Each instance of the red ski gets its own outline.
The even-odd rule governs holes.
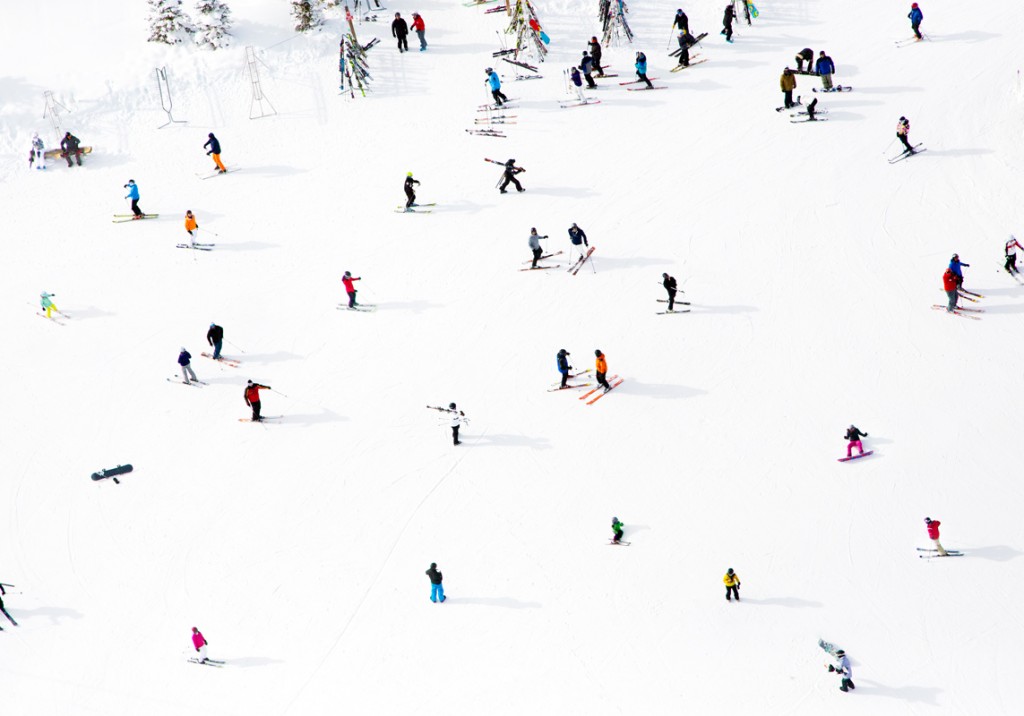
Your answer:
[[[607,391],[600,393],[587,402],[587,405],[592,405],[601,398],[608,394],[611,391]],[[610,383],[612,389],[616,388],[624,382],[624,379],[619,378],[616,383]]]

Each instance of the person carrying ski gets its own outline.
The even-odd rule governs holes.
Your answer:
[[[585,104],[587,101],[583,89],[583,81],[581,77],[580,70],[576,67],[572,67],[570,70],[570,81],[577,94],[578,102]]]
[[[953,272],[956,277],[957,290],[963,290],[962,287],[964,278],[962,272],[962,267],[969,267],[971,265],[960,261],[958,254],[953,254],[948,268]]]
[[[3,614],[14,626],[18,626],[18,623],[14,619],[7,611],[3,602],[2,596],[6,596],[6,592],[4,589],[2,584],[0,584],[0,610]]]
[[[852,679],[852,667],[848,657],[843,649],[838,649],[835,653],[835,657],[837,661],[837,665],[829,665],[829,672],[835,672],[842,678],[840,690],[847,693],[850,689],[855,689]]]
[[[196,241],[196,233],[199,228],[196,218],[191,210],[187,210],[184,221],[185,228],[190,238],[191,245],[195,247]]]
[[[723,29],[720,34],[725,35],[727,42],[732,43],[733,27],[733,22],[735,19],[735,10],[733,2],[730,2],[725,8],[723,20]]]
[[[679,53],[679,65],[683,67],[688,67],[690,62],[689,52],[690,38],[686,30],[681,30],[678,35]]]
[[[407,37],[409,30],[407,22],[401,16],[399,12],[396,12],[394,21],[391,26],[393,37],[397,38],[397,46],[400,52],[408,51],[408,44]]]
[[[459,437],[459,432],[461,424],[465,421],[465,416],[464,412],[457,409],[456,404],[453,402],[449,404],[448,412],[451,414],[451,426],[453,439],[453,443],[456,447],[461,444]]]
[[[795,59],[797,63],[797,72],[803,72],[803,65],[805,61],[807,64],[807,73],[813,73],[813,65],[814,57],[812,48],[804,48],[796,54]]]
[[[45,146],[43,141],[39,136],[38,132],[33,132],[29,161],[30,170],[35,165],[36,170],[43,170],[46,168],[45,161]]]
[[[905,153],[914,154],[915,151],[909,141],[909,137],[910,125],[909,121],[905,116],[901,116],[898,122],[897,129],[897,136],[903,144],[905,148]]]
[[[356,307],[356,297],[357,291],[354,287],[354,282],[362,279],[359,277],[352,277],[350,271],[345,271],[342,280],[344,287],[349,299],[348,308],[352,309]]]
[[[953,313],[956,310],[959,296],[957,289],[957,277],[951,268],[947,268],[943,275],[943,289],[946,293],[948,300],[947,312]]]
[[[613,537],[612,541],[615,545],[619,543],[624,535],[624,524],[617,517],[613,517],[612,523]]]
[[[499,77],[493,68],[488,67],[484,70],[487,75],[487,82],[493,98],[497,106],[501,106],[509,100],[501,91],[501,82]]]
[[[504,170],[503,179],[499,187],[500,193],[506,193],[506,188],[510,182],[516,187],[517,192],[525,191],[515,175],[526,171],[525,169],[515,166],[515,159],[513,158],[507,161],[504,166]]]
[[[869,435],[865,432],[861,432],[858,428],[851,424],[847,430],[844,439],[848,440],[847,456],[848,458],[852,457],[852,450],[856,447],[861,456],[864,452],[861,438]]]
[[[589,248],[589,243],[585,232],[574,222],[568,230],[572,249],[571,254],[574,258],[578,251],[581,260],[585,255],[583,248],[585,246]]]
[[[200,663],[205,663],[208,658],[206,652],[206,648],[208,643],[202,633],[198,629],[197,627],[192,627],[192,635],[191,637],[194,648],[198,656],[197,657]]]
[[[1010,235],[1010,239],[1005,244],[1005,259],[1004,269],[1012,275],[1021,273],[1016,266],[1016,248],[1024,249],[1017,241],[1013,235]]]
[[[413,19],[412,28],[416,33],[420,44],[420,52],[427,50],[427,43],[425,39],[425,24],[421,16],[417,12],[413,12],[412,15]]]
[[[681,31],[689,33],[688,17],[680,7],[676,12],[673,22],[673,28],[677,28]]]
[[[600,349],[596,349],[595,352],[596,359],[595,364],[596,379],[599,386],[603,387],[605,393],[609,392],[612,388],[606,379],[607,369],[607,363],[606,358]]]
[[[676,279],[667,273],[663,273],[663,280],[662,284],[668,294],[668,311],[673,313],[675,300],[677,290],[677,283]]]
[[[604,77],[604,71],[601,65],[602,52],[602,48],[596,36],[593,36],[589,42],[590,55],[592,59],[595,71],[598,77]]]
[[[561,380],[560,389],[566,388],[569,376],[569,372],[572,367],[568,362],[568,356],[571,354],[564,348],[559,350],[556,357],[557,368],[561,375]]]
[[[736,601],[740,602],[739,589],[741,583],[738,576],[730,566],[723,578],[723,582],[726,588],[726,597],[727,601],[731,601],[733,596],[735,596]]]
[[[273,390],[270,386],[261,385],[248,379],[243,395],[246,404],[251,407],[252,411],[251,422],[257,422],[262,421],[261,413],[261,403],[259,389]]]
[[[431,584],[431,593],[430,598],[433,603],[444,602],[446,598],[444,594],[442,573],[438,571],[436,563],[431,563],[430,568],[424,573],[429,577]]]
[[[212,346],[214,350],[212,357],[215,360],[220,360],[224,333],[223,328],[214,323],[211,323],[206,336],[208,344]]]
[[[411,211],[413,206],[415,206],[416,195],[413,187],[421,183],[414,179],[412,172],[408,172],[404,184],[404,192],[407,198],[405,209],[407,211]]]
[[[911,22],[912,29],[918,42],[924,38],[920,30],[920,25],[923,19],[923,14],[918,3],[914,2],[912,5],[911,12],[907,15]]]
[[[185,347],[182,347],[178,357],[178,363],[181,368],[184,384],[190,384],[190,376],[192,381],[197,381],[197,377],[192,369],[190,364],[191,358],[191,354],[187,351]]]
[[[835,71],[835,67],[833,61],[824,51],[820,51],[818,59],[815,66],[816,73],[821,77],[823,86],[826,91],[830,91],[834,88],[831,77]]]
[[[595,89],[597,86],[592,77],[593,65],[593,60],[587,51],[583,51],[579,69],[586,80],[589,89]]]
[[[82,166],[80,144],[80,140],[68,131],[64,136],[61,142],[61,156],[65,158],[69,167],[72,167],[72,155],[76,159],[78,166]]]
[[[937,553],[941,556],[948,556],[947,552],[940,543],[940,535],[939,528],[942,522],[926,517],[924,521],[925,521],[928,536],[933,542],[936,548]]]
[[[792,98],[792,92],[796,89],[797,85],[796,77],[791,69],[786,66],[780,78],[780,86],[781,90],[784,94],[784,107],[788,109],[796,106]]]
[[[640,81],[646,82],[647,89],[653,89],[653,85],[647,76],[647,59],[645,55],[641,50],[636,53],[635,66],[636,74]]]
[[[533,258],[531,268],[537,268],[537,263],[543,254],[543,250],[540,244],[540,240],[549,238],[547,235],[539,236],[536,228],[531,228],[528,244],[532,252]]]
[[[54,295],[44,291],[40,295],[40,299],[41,309],[45,311],[46,318],[52,318],[52,313],[55,312],[59,314],[61,313],[55,304],[53,303],[51,299]]]
[[[220,158],[221,153],[221,149],[219,141],[212,132],[208,134],[208,140],[203,146],[204,148],[209,147],[207,154],[208,156],[212,155],[216,168],[219,173],[226,173],[227,171]]]
[[[132,178],[124,187],[129,190],[125,198],[131,200],[131,209],[133,213],[133,219],[141,219],[144,215],[138,205],[138,203],[140,196],[138,187]]]
[[[745,18],[747,22],[748,26],[752,26],[752,11],[755,11],[750,0],[743,0],[744,12]]]

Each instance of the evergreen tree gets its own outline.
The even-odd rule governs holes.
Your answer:
[[[230,29],[231,25],[230,10],[226,4],[220,0],[198,0],[196,7],[198,18],[195,34],[196,42],[201,46],[217,49],[227,47],[230,42]]]
[[[181,8],[181,0],[148,0],[151,13],[149,17],[150,29],[150,35],[148,41],[172,45],[182,42],[183,36],[195,32],[191,21]]]
[[[323,24],[322,7],[322,0],[292,0],[292,15],[296,22],[296,31],[301,32],[305,32],[319,27]]]

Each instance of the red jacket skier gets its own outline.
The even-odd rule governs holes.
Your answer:
[[[198,659],[202,662],[207,661],[206,650],[207,642],[202,634],[197,627],[192,627],[192,642],[198,655]]]
[[[262,420],[260,415],[261,405],[259,390],[264,389],[272,390],[272,387],[262,385],[249,380],[244,392],[244,397],[246,404],[250,406],[252,410],[251,422],[258,422]]]
[[[937,549],[938,554],[942,556],[948,556],[948,554],[940,543],[939,538],[940,536],[939,529],[941,522],[936,520],[932,520],[926,516],[925,521],[926,527],[929,539],[933,541]]]
[[[947,311],[952,312],[957,308],[958,294],[957,287],[958,289],[957,277],[951,268],[947,268],[943,275],[943,288],[947,295],[948,299]]]
[[[362,279],[359,277],[353,277],[349,271],[346,271],[342,279],[345,290],[349,298],[348,308],[351,309],[356,306],[356,290],[353,282]]]

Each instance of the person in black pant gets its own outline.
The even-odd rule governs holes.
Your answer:
[[[897,131],[897,136],[903,144],[907,153],[914,154],[913,146],[909,143],[909,136],[910,126],[909,121],[905,116],[901,116],[898,122]]]
[[[6,610],[4,606],[2,598],[0,598],[0,610],[10,621],[14,626],[18,626],[17,622],[14,620]],[[0,595],[6,595],[5,591],[2,584],[0,584]]]
[[[689,54],[690,40],[691,39],[689,35],[686,31],[680,31],[678,36],[679,52],[679,65],[685,67],[689,66],[690,60]]]
[[[259,391],[261,389],[272,390],[270,386],[262,385],[249,380],[244,391],[244,397],[246,404],[250,406],[252,410],[251,422],[258,422],[262,420],[261,413],[261,403]]]
[[[515,185],[517,192],[523,192],[525,190],[515,176],[516,174],[524,172],[525,169],[515,166],[515,159],[509,159],[505,164],[503,180],[499,187],[501,193],[506,193],[506,188],[510,182]]]
[[[465,419],[464,411],[457,410],[455,402],[450,404],[447,412],[451,413],[451,424],[453,439],[453,444],[457,446],[461,444],[459,437],[459,431],[461,424]]]
[[[682,9],[678,9],[673,22],[673,26],[684,32],[689,33],[688,18],[684,11]]]
[[[797,64],[797,72],[803,72],[803,65],[805,61],[808,67],[806,72],[810,73],[814,73],[813,64],[813,50],[809,48],[803,48],[795,57]]]
[[[407,38],[409,30],[407,22],[402,18],[399,12],[395,12],[395,19],[392,24],[392,31],[393,37],[397,38],[397,44],[400,52],[408,51],[408,45]]]
[[[604,77],[604,71],[601,65],[602,49],[600,44],[596,36],[593,36],[589,43],[590,55],[593,62],[594,68],[598,77]]]
[[[666,290],[668,294],[668,311],[674,311],[674,304],[677,291],[677,282],[675,278],[666,273],[663,273],[663,286]]]
[[[66,160],[69,167],[72,167],[72,155],[74,155],[80,167],[82,164],[81,159],[80,140],[69,132],[67,132],[61,142],[62,155]]]
[[[597,86],[592,77],[593,61],[587,51],[583,51],[581,62],[578,69],[583,73],[584,77],[587,81],[588,87],[592,89],[597,87]]]
[[[727,42],[732,43],[733,27],[732,27],[735,16],[735,9],[733,3],[729,2],[724,11],[723,24],[723,29],[721,33],[726,36]]]
[[[215,360],[220,360],[224,333],[223,328],[211,322],[206,338],[207,337],[208,343],[215,349],[211,357]]]
[[[414,179],[412,172],[408,172],[404,185],[404,190],[407,200],[405,207],[406,210],[410,210],[413,205],[414,207],[416,198],[413,186],[421,183]]]
[[[572,367],[568,362],[568,356],[571,354],[564,348],[559,350],[556,359],[558,369],[561,374],[561,381],[560,388],[565,389],[567,386],[567,381],[569,377],[569,372]]]
[[[540,244],[540,240],[548,238],[548,236],[539,236],[536,228],[531,228],[528,244],[532,252],[533,259],[531,268],[537,268],[537,263],[543,254],[543,250]]]

